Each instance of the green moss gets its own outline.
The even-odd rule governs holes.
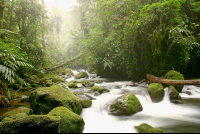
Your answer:
[[[111,91],[105,88],[100,88],[98,91],[101,95],[104,91],[109,92]]]
[[[66,82],[59,76],[55,76],[52,80],[52,82],[56,82],[54,83],[59,82]]]
[[[164,95],[164,91],[163,86],[157,83],[151,83],[148,88],[148,92],[151,98],[152,102],[159,102],[163,100]]]
[[[178,99],[179,97],[179,93],[175,88],[174,86],[169,86],[169,90],[171,90],[171,93],[169,94],[170,96],[170,100],[174,99]]]
[[[35,115],[30,115],[32,116],[28,116],[15,120],[5,121],[0,123],[0,133],[35,133],[57,133],[61,132],[59,130],[60,118],[59,116]]]
[[[130,93],[126,96],[128,96],[127,105],[127,113],[128,111],[127,115],[133,115],[131,114],[138,112],[136,111],[141,111],[141,104],[139,100],[133,93]]]
[[[98,91],[100,88],[96,85],[95,85],[90,89],[93,91]]]
[[[18,108],[17,108],[11,111],[7,112],[2,115],[2,119],[6,118],[7,117],[11,117],[11,119],[14,114],[24,113],[28,115],[32,115],[33,114],[33,110],[29,108],[24,107],[20,107]]]
[[[140,124],[138,127],[136,127],[139,133],[163,133],[163,131],[159,129],[155,128],[154,128],[151,126],[145,123]]]
[[[116,102],[111,105],[111,114],[118,115],[126,115],[128,116],[140,111],[143,109],[140,102],[136,96],[132,93],[128,93],[128,94],[121,96]]]
[[[52,84],[52,80],[46,80],[46,87],[48,87],[52,86],[53,82]]]
[[[26,113],[17,113],[19,114],[14,114],[8,117],[5,117],[2,121],[2,122],[14,120],[22,118],[28,116],[28,114]]]
[[[84,78],[88,78],[88,74],[85,72],[81,72],[79,73],[74,77],[77,79]]]
[[[184,78],[182,74],[174,70],[170,70],[172,71],[167,72],[164,77],[165,79],[178,80],[184,80]],[[182,90],[184,86],[182,85],[177,85],[179,86],[174,86],[175,88],[179,93],[183,91]]]
[[[87,108],[91,106],[92,105],[92,101],[87,99],[83,99],[85,100],[81,100],[81,104],[83,108]]]
[[[184,78],[182,74],[174,70],[170,70],[172,71],[167,72],[164,77],[165,79],[178,80],[184,80]]]
[[[80,82],[82,83],[84,87],[93,87],[94,86],[94,82],[84,81]]]
[[[80,114],[82,110],[82,106],[81,106],[79,98],[73,94],[73,93],[66,89],[59,86],[50,86],[52,87],[48,87],[40,88],[36,90],[31,93],[29,99],[31,108],[33,109],[36,114],[46,114],[50,112],[50,111],[56,107],[61,106],[67,107],[68,108],[74,112],[78,114]]]
[[[85,123],[82,117],[74,113],[67,108],[60,106],[62,107],[58,107],[52,110],[47,114],[50,116],[59,116],[61,117],[60,124],[60,133],[82,133],[84,128]]]

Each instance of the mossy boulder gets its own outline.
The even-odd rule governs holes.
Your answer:
[[[70,70],[72,69],[67,68],[62,70],[61,70],[59,74],[60,75],[66,75],[73,76],[75,74]]]
[[[60,133],[81,133],[83,132],[85,123],[82,117],[69,110],[69,109],[62,106],[60,107],[58,107],[52,110],[47,114],[50,116],[60,116],[61,120],[60,121]]]
[[[54,78],[53,76],[52,82],[56,82],[54,83],[59,82],[65,82],[65,80],[64,80],[59,76],[55,76]]]
[[[7,117],[13,118],[12,117],[13,115],[21,113],[24,113],[28,115],[32,115],[33,114],[33,110],[29,108],[25,107],[21,107],[17,108],[11,111],[4,113],[1,118],[3,119]]]
[[[32,115],[30,116],[26,116],[26,117],[15,120],[6,121],[0,122],[0,133],[58,133],[60,132],[59,127],[60,122],[60,118],[59,116],[55,116],[39,115]]]
[[[73,93],[66,89],[59,86],[50,86],[52,87],[47,87],[39,88],[31,93],[29,97],[30,105],[31,109],[37,114],[47,114],[53,109],[59,106],[63,106],[69,108],[69,109],[77,114],[80,114],[82,110],[82,107],[79,98],[73,94]]]
[[[69,88],[82,88],[83,86],[84,85],[80,82],[72,80],[72,81],[69,82],[68,85]]]
[[[152,101],[153,102],[157,103],[162,101],[164,96],[164,90],[162,85],[157,83],[151,83],[148,87],[148,92]]]
[[[109,92],[111,91],[105,88],[101,88],[97,91],[101,94],[104,92]]]
[[[13,116],[6,117],[1,121],[3,122],[8,121],[15,120],[28,116],[28,114],[24,113],[18,113],[16,114],[11,115]]]
[[[170,100],[179,99],[180,98],[179,93],[175,88],[174,86],[170,86],[168,87],[169,91]]]
[[[88,78],[88,74],[87,73],[82,71],[83,72],[78,73],[75,77],[77,79],[84,78]]]
[[[81,80],[73,80],[69,82],[68,85],[69,88],[76,88],[89,87],[93,87],[94,86],[94,82],[87,81]]]
[[[90,89],[93,91],[98,91],[100,88],[96,85],[95,85]]]
[[[83,108],[87,108],[91,106],[92,104],[92,100],[87,99],[83,99],[82,101],[81,99],[81,104]]]
[[[94,82],[87,81],[83,81],[80,83],[82,83],[84,87],[93,87],[94,86]]]
[[[163,131],[159,129],[155,128],[154,128],[148,124],[147,123],[143,123],[138,126],[136,126],[136,128],[138,131],[138,133],[163,133]]]
[[[117,115],[117,116],[120,115],[124,115],[129,116],[141,111],[142,111],[143,108],[138,98],[132,93],[127,93],[129,94],[126,94],[120,97],[111,105],[110,114]]]
[[[182,74],[174,70],[170,70],[172,71],[167,72],[164,77],[165,79],[176,80],[184,80],[184,78]],[[179,86],[174,86],[179,93],[182,92],[183,87],[185,86],[181,85],[177,85]]]

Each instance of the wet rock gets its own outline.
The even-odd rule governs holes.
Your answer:
[[[84,78],[88,78],[88,74],[87,73],[82,71],[83,72],[78,73],[75,77],[77,79]]]
[[[39,115],[30,115],[32,116],[27,116],[19,119],[7,121],[0,122],[0,133],[35,133],[58,133],[60,132],[59,127],[60,122],[60,118],[59,116],[55,116]]]
[[[96,83],[103,83],[103,80],[98,80],[96,81],[94,82]]]
[[[189,91],[184,91],[181,93],[185,93],[189,95],[193,94]]]
[[[105,88],[101,88],[97,91],[101,94],[105,92],[109,92],[111,91]]]
[[[140,84],[136,84],[134,81],[130,81],[125,85],[128,86],[132,86],[130,87],[134,86],[138,86]]]
[[[168,88],[169,92],[170,100],[179,99],[180,98],[179,93],[175,88],[174,86],[169,86]]]
[[[93,91],[98,91],[100,88],[96,85],[95,85],[90,89]]]
[[[151,83],[148,87],[148,92],[152,101],[153,102],[157,103],[162,101],[164,96],[164,91],[163,86],[157,83]]]
[[[59,129],[60,127],[60,133],[81,133],[83,132],[85,123],[82,117],[69,110],[68,108],[61,106],[62,107],[58,107],[52,110],[47,114],[50,116],[60,116],[61,120],[60,119],[60,124]]]
[[[135,127],[138,131],[138,133],[163,133],[163,131],[159,129],[155,128],[154,128],[148,124],[147,123],[143,123],[138,126],[135,126]]]
[[[59,82],[65,82],[65,80],[64,80],[59,76],[55,76],[54,78],[53,76],[52,82],[56,82],[54,83]]]
[[[3,119],[7,117],[12,118],[13,118],[13,115],[21,113],[25,113],[28,117],[28,115],[32,115],[33,114],[33,110],[29,108],[25,107],[20,107],[18,108],[17,108],[11,111],[4,113],[1,118]]]
[[[79,98],[73,94],[73,93],[66,89],[59,86],[50,86],[52,87],[47,87],[39,88],[31,93],[29,99],[31,108],[33,109],[34,113],[39,114],[46,114],[50,112],[53,109],[59,106],[63,106],[69,108],[69,109],[77,114],[80,114],[82,110],[82,107]]]
[[[75,74],[70,70],[72,69],[67,68],[62,70],[61,70],[59,74],[61,75],[72,76]]]
[[[132,93],[127,93],[129,94],[126,94],[120,97],[115,101],[114,102],[112,105],[111,103],[110,114],[117,115],[125,115],[127,116],[132,115],[140,111],[142,111],[142,109],[143,109],[141,104],[137,97]]]
[[[69,88],[76,88],[89,87],[93,87],[94,85],[94,83],[89,81],[79,80],[73,80],[69,82],[68,85]]]

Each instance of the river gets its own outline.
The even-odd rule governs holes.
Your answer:
[[[147,91],[147,85],[143,83],[136,87],[125,86],[130,81],[126,80],[114,79],[110,79],[98,77],[94,74],[89,74],[89,78],[84,80],[94,81],[99,80],[103,80],[103,83],[98,84],[96,83],[94,84],[100,87],[105,87],[111,91],[97,96],[88,88],[78,88],[80,89],[69,88],[70,91],[80,95],[85,93],[97,99],[92,101],[92,106],[88,108],[83,109],[81,116],[85,122],[85,127],[83,133],[138,133],[134,126],[138,126],[142,123],[147,123],[153,127],[161,129],[165,133],[199,133],[200,131],[200,87],[193,86],[189,86],[185,85],[183,91],[179,95],[183,98],[175,103],[171,103],[169,99],[168,88],[165,88],[165,95],[162,102],[158,103],[152,103],[151,99]],[[131,116],[117,116],[109,115],[108,110],[111,103],[120,96],[129,92],[134,93],[141,103],[143,110]],[[72,77],[65,80],[69,82],[74,79],[74,77]],[[74,74],[78,74],[77,70],[73,70]],[[190,92],[190,95],[186,94],[185,91]]]
[[[72,70],[75,75],[79,73],[79,71],[85,71],[89,74],[89,78],[83,80],[94,81],[101,80],[104,82],[99,84],[96,83],[94,84],[100,87],[105,87],[111,91],[97,96],[92,92],[90,87],[78,88],[67,88],[72,92],[78,95],[82,95],[87,94],[97,99],[92,101],[92,105],[88,108],[83,108],[82,112],[80,116],[84,119],[85,123],[85,127],[83,133],[138,133],[134,126],[138,126],[142,123],[147,123],[153,127],[161,129],[165,133],[200,133],[200,87],[194,86],[189,86],[185,85],[183,91],[179,95],[183,98],[180,100],[172,103],[169,99],[168,88],[165,88],[165,95],[162,102],[158,103],[152,103],[151,99],[147,91],[147,84],[143,83],[138,86],[134,87],[126,86],[130,79],[125,80],[123,79],[112,79],[97,77],[96,74],[90,74],[85,70]],[[143,110],[131,116],[117,116],[109,115],[108,109],[111,103],[120,96],[130,92],[135,94],[141,103]],[[12,102],[13,106],[4,109],[0,109],[1,116],[4,113],[20,106],[29,106],[29,103],[19,103],[20,99],[13,99]],[[66,81],[66,87],[68,82],[75,79],[74,75],[73,77],[67,78]],[[18,92],[26,97],[31,92]],[[190,92],[189,96],[186,92]]]

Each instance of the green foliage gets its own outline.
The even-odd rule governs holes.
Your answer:
[[[78,45],[82,51],[88,53],[85,57],[86,64],[88,68],[95,69],[101,74],[106,71],[107,66],[111,70],[118,72],[122,70],[134,79],[139,79],[144,78],[147,73],[158,75],[162,75],[166,73],[166,71],[173,69],[181,71],[184,71],[188,64],[189,63],[194,61],[199,55],[200,46],[199,43],[197,28],[199,28],[198,19],[193,16],[198,14],[198,2],[182,0],[152,0],[144,1],[134,0],[136,1],[128,0],[125,1],[113,0],[104,1],[100,0],[91,0],[93,1],[84,3],[80,1],[80,5],[85,7],[83,13],[85,14],[82,29],[75,37],[79,38]],[[86,27],[89,34],[84,33]],[[92,7],[93,12],[88,11]]]

